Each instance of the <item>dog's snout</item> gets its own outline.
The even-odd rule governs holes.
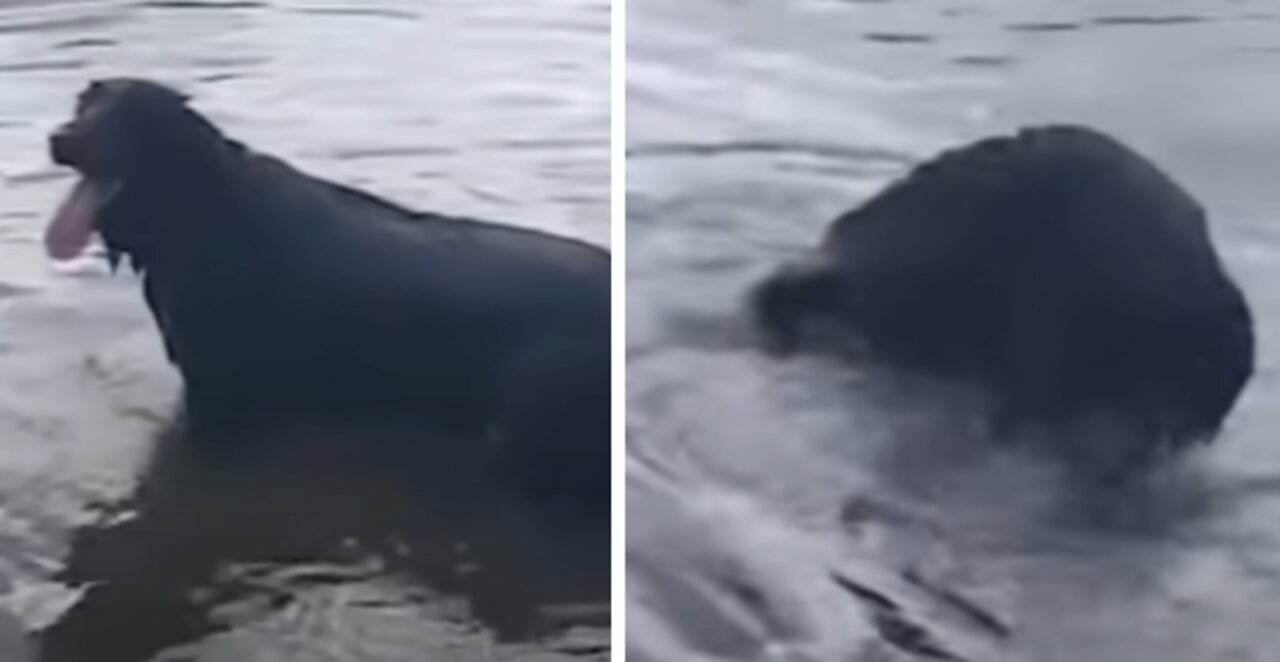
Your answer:
[[[60,165],[73,165],[77,161],[76,148],[76,141],[70,126],[65,125],[60,127],[51,134],[49,140],[50,153],[54,162]]]

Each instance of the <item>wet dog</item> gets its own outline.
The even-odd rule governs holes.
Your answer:
[[[83,252],[95,232],[101,236],[113,265],[125,259],[142,275],[145,299],[160,330],[168,356],[184,378],[186,411],[193,425],[225,430],[250,421],[296,414],[419,414],[452,426],[493,432],[505,463],[533,485],[591,495],[608,503],[610,375],[610,256],[604,249],[570,239],[493,223],[408,210],[364,192],[316,178],[227,138],[176,91],[148,80],[114,79],[93,82],[79,95],[74,118],[50,137],[52,159],[79,172],[80,179],[47,228],[45,245],[52,258],[67,259]]]
[[[785,351],[811,346],[811,328],[858,338],[877,357],[909,368],[984,382],[997,395],[1002,425],[1059,424],[1100,413],[1121,418],[1144,439],[1131,456],[1214,436],[1253,372],[1254,344],[1251,313],[1243,294],[1223,268],[1210,238],[1204,210],[1188,193],[1143,157],[1097,131],[1081,127],[1053,126],[1025,130],[1014,136],[990,138],[946,153],[923,165],[832,224],[821,245],[810,256],[775,273],[754,290],[754,310],[773,347]]]

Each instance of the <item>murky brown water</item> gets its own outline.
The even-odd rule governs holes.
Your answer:
[[[628,648],[637,660],[881,661],[926,659],[925,642],[965,660],[1024,662],[1259,662],[1276,659],[1280,618],[1280,466],[1275,349],[1280,320],[1279,98],[1274,83],[1280,55],[1277,5],[1265,0],[985,0],[925,2],[906,0],[634,0],[628,4]],[[1206,204],[1221,253],[1254,305],[1260,345],[1259,371],[1217,444],[1133,492],[1099,504],[1098,521],[1078,521],[1078,493],[1041,462],[989,448],[961,400],[925,397],[935,385],[901,384],[815,359],[771,361],[749,345],[741,307],[745,289],[772,268],[811,246],[830,220],[938,150],[1029,123],[1085,122],[1114,134],[1166,168]],[[931,642],[883,619],[893,603],[898,617],[925,628]]]
[[[236,137],[314,172],[418,207],[521,223],[608,243],[608,3],[604,0],[475,1],[381,0],[355,3],[273,0],[260,2],[0,2],[0,472],[0,660],[18,660],[25,630],[49,662],[411,660],[551,660],[608,658],[608,552],[602,533],[550,520],[505,492],[445,463],[402,430],[312,430],[276,443],[252,461],[206,459],[183,446],[168,426],[178,389],[132,276],[110,276],[96,259],[54,269],[37,242],[44,220],[71,181],[47,162],[45,135],[69,114],[72,96],[90,77],[119,74],[158,78],[194,93],[196,105]]]

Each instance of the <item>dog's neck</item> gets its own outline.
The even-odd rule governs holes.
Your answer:
[[[151,167],[123,182],[119,200],[113,204],[108,223],[99,229],[108,248],[108,258],[113,270],[124,261],[137,273],[150,273],[165,270],[165,262],[191,259],[211,250],[223,252],[233,249],[237,225],[244,220],[235,208],[243,182],[244,162],[252,155],[241,143],[219,138],[215,150],[204,145],[200,151],[202,158],[179,167]]]

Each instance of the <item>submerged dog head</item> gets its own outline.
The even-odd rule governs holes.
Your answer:
[[[151,237],[165,229],[145,226],[154,215],[139,213],[142,202],[131,195],[145,186],[154,193],[178,195],[171,185],[216,165],[217,145],[223,143],[216,128],[187,106],[187,97],[168,87],[144,80],[119,78],[95,81],[78,95],[74,117],[51,135],[49,148],[54,163],[74,168],[81,177],[48,226],[45,236],[46,250],[53,259],[68,260],[83,252],[95,232],[102,235],[115,261],[122,252],[137,258]]]

